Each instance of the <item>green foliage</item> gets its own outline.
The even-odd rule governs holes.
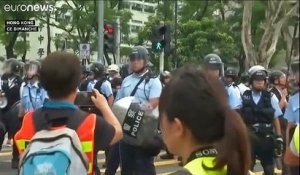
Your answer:
[[[221,57],[225,63],[233,62],[233,58],[236,53],[235,45],[234,40],[228,33],[224,32],[229,26],[225,23],[222,25],[219,21],[207,18],[203,18],[202,21],[191,20],[184,24],[180,25],[180,29],[179,39],[180,37],[179,52],[180,58],[185,62],[201,63],[205,55],[210,53],[217,52]]]

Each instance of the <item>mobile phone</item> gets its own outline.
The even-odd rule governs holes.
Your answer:
[[[76,98],[74,104],[80,107],[84,107],[87,106],[85,107],[92,106],[90,107],[95,106],[92,100],[91,99],[92,96],[94,96],[94,93],[92,92],[84,91],[80,91],[82,92],[77,92]]]

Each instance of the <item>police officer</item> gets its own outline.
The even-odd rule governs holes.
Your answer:
[[[209,54],[204,57],[204,65],[203,65],[206,71],[211,74],[215,77],[218,78],[223,76],[224,68],[223,63],[220,57],[216,54]],[[236,91],[232,85],[225,85],[224,83],[224,85],[227,90],[227,91],[229,98],[229,103],[232,109],[239,109],[241,106],[241,102],[240,98],[237,94]]]
[[[82,65],[81,68],[81,81],[79,86],[79,90],[82,91],[87,91],[87,88],[90,81],[91,81],[90,72],[86,65]]]
[[[92,91],[93,88],[97,89],[99,92],[105,96],[108,102],[109,106],[112,106],[114,99],[111,84],[107,79],[106,75],[105,74],[105,70],[104,66],[100,63],[93,63],[89,66],[89,70],[93,73],[94,77],[94,79],[88,83],[87,91]]]
[[[249,86],[249,77],[248,72],[245,72],[241,74],[240,83],[237,85],[238,91],[239,89],[241,96],[245,91],[250,89]]]
[[[288,121],[288,123],[286,133],[286,147],[290,146],[287,144],[290,143],[290,136],[296,125],[299,125],[299,59],[293,62],[291,66],[292,71],[295,78],[295,82],[296,82],[298,86],[298,90],[292,94],[289,100],[284,116]],[[298,173],[299,173],[299,167],[300,166],[291,168],[291,172],[295,174]]]
[[[23,88],[22,87],[21,100],[21,104],[19,112],[19,117],[23,118],[22,117],[26,114],[25,113],[34,111],[37,109],[42,107],[44,102],[48,99],[48,96],[46,91],[41,86],[39,82],[39,78],[40,64],[38,61],[31,61],[25,65],[25,84]]]
[[[149,75],[149,71],[147,67],[149,60],[149,54],[146,48],[142,46],[136,46],[132,48],[131,53],[129,57],[130,61],[130,67],[132,70],[134,72],[123,80],[121,88],[117,94],[116,101],[124,97],[133,96],[140,101],[138,102],[144,106],[145,106],[145,110],[150,109],[154,109],[158,104],[162,86],[159,79]],[[134,175],[132,174],[140,175],[156,175],[154,164],[154,156],[146,150],[142,148],[130,145],[122,141],[120,143],[121,165],[121,175]],[[135,93],[132,94],[134,89],[136,89]]]
[[[6,129],[8,133],[9,138],[12,138],[19,124],[18,115],[19,114],[13,115],[11,114],[15,111],[11,111],[11,109],[15,109],[16,104],[20,99],[20,88],[22,81],[20,74],[20,72],[22,68],[20,63],[17,59],[13,58],[7,59],[4,65],[5,73],[2,75],[1,80],[2,83],[1,88],[1,94],[3,97],[4,95],[7,100],[7,105],[3,108],[1,110],[1,119],[4,124]],[[15,144],[13,144],[13,155],[11,164],[12,168],[17,168],[18,164],[19,157]],[[4,140],[5,134],[2,133],[0,136],[0,149],[2,145]]]
[[[232,85],[234,85],[235,81],[236,82],[238,75],[238,73],[236,69],[232,67],[229,67],[225,70],[223,80],[224,82],[227,86]]]
[[[174,175],[247,175],[250,165],[250,150],[249,139],[247,135],[246,128],[237,112],[229,107],[227,93],[220,81],[212,77],[212,75],[205,73],[208,71],[200,71],[193,67],[184,67],[179,69],[162,91],[159,104],[160,122],[160,127],[164,142],[172,153],[182,157],[184,164],[184,169],[171,174]]]
[[[265,175],[274,175],[274,153],[279,156],[282,152],[283,146],[283,141],[281,133],[280,125],[278,117],[282,114],[281,110],[278,104],[278,101],[275,96],[266,90],[267,72],[265,68],[261,66],[257,65],[250,68],[249,70],[251,90],[245,91],[242,97],[242,106],[241,110],[242,116],[244,120],[250,131],[251,142],[252,146],[252,171],[255,164],[256,158],[260,159],[264,170]]]

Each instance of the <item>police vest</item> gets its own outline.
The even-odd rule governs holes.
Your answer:
[[[300,152],[299,147],[299,140],[300,142],[299,137],[299,125],[298,125],[295,130],[294,133],[293,137],[294,143],[296,150],[296,151],[299,155]]]
[[[216,149],[201,149],[203,150],[199,150],[193,153],[189,159],[192,159],[183,167],[187,170],[193,175],[227,175],[227,167],[225,166],[221,169],[212,169],[215,165],[215,161],[217,153]]]
[[[243,117],[243,118],[247,125],[260,124],[271,124],[273,123],[274,115],[275,110],[273,108],[271,102],[271,93],[267,91],[262,91],[261,97],[258,103],[256,105],[255,103],[252,96],[252,91],[250,90],[246,90],[248,91],[245,91],[242,97],[242,104],[241,113]]]
[[[88,175],[93,175],[94,171],[94,140],[94,132],[96,124],[96,115],[94,114],[89,114],[83,121],[76,130],[76,132],[80,140],[83,151],[87,156],[89,164],[88,173]],[[21,155],[22,155],[28,144],[33,137],[36,132],[36,128],[34,124],[33,112],[28,112],[24,117],[21,129],[17,132],[14,138],[17,148],[20,154]]]
[[[102,84],[106,81],[108,81],[106,77],[104,77],[102,78],[96,82],[95,87],[94,85],[94,89],[97,89],[101,95],[102,94],[106,99],[107,101],[108,99],[108,98],[105,93],[104,94],[101,90]]]

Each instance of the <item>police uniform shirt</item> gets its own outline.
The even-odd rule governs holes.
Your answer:
[[[289,122],[297,124],[299,124],[299,111],[300,113],[299,108],[299,92],[297,92],[297,93],[290,97],[287,107],[285,111],[284,118],[286,118],[288,121]]]
[[[45,90],[38,85],[38,82],[37,82],[33,84],[27,83],[23,88],[23,90],[21,99],[21,103],[24,110],[24,112],[28,112],[33,111],[37,109],[42,107],[44,103],[45,99],[48,99],[48,96],[46,90]]]
[[[226,88],[229,100],[229,104],[232,109],[238,109],[240,108],[242,104],[241,102],[241,98],[239,94],[237,94],[235,88],[231,85],[229,86],[226,87]]]
[[[100,93],[104,94],[107,97],[111,97],[109,96],[113,95],[112,86],[111,88],[111,83],[109,81],[105,80],[102,84],[100,88],[101,89],[97,89]],[[87,91],[91,92],[95,85],[96,85],[97,81],[98,80],[93,80],[95,81],[90,81],[87,88]]]
[[[147,103],[149,100],[150,99],[155,98],[159,98],[161,94],[162,88],[162,86],[160,80],[157,78],[150,78],[149,82],[145,84],[145,80],[139,85],[136,92],[134,96],[143,104]],[[131,74],[123,80],[121,87],[117,94],[115,102],[121,99],[122,98],[130,96],[135,87],[138,83],[143,75]]]
[[[272,94],[271,97],[271,105],[274,110],[275,110],[274,115],[275,118],[277,118],[282,115],[282,112],[279,106],[279,104],[278,100],[274,94]],[[262,94],[261,92],[257,93],[256,93],[252,91],[252,97],[255,104],[259,104],[258,103],[261,98],[261,94]]]

